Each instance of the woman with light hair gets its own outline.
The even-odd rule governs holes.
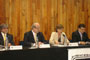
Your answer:
[[[52,32],[49,42],[51,45],[63,45],[66,44],[64,43],[69,44],[69,40],[67,39],[66,35],[63,31],[64,27],[60,24],[56,26],[56,32]]]

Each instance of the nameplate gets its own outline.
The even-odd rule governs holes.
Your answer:
[[[41,43],[40,48],[50,48],[50,44],[42,44]]]
[[[67,45],[52,45],[55,47],[67,47]]]
[[[69,43],[69,46],[78,46],[78,43]]]
[[[22,45],[18,46],[10,46],[10,50],[19,50],[23,49]]]

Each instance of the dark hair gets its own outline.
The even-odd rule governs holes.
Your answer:
[[[81,27],[85,28],[86,27],[85,24],[79,24],[78,28],[82,28]]]
[[[56,31],[57,33],[57,29],[63,29],[64,28],[63,25],[60,24],[56,26]]]

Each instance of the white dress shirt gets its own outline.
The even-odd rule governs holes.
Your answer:
[[[82,36],[83,36],[81,32],[79,32],[81,40],[83,39]]]
[[[8,35],[2,32],[1,33],[4,40],[4,36],[6,35],[6,36]]]
[[[32,32],[34,37],[35,43],[37,39],[37,37],[36,39],[37,35],[32,29]]]

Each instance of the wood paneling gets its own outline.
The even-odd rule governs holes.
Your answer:
[[[4,1],[6,0],[0,0],[0,24],[5,23],[6,18],[5,17],[5,4],[4,6],[5,2]]]
[[[72,32],[76,30],[78,25],[81,23],[82,23],[86,24],[86,28],[87,26],[86,30],[89,36],[90,39],[90,0],[3,0],[1,1],[5,1],[5,6],[5,12],[2,10],[2,12],[1,9],[3,9],[4,9],[4,7],[1,5],[4,5],[4,4],[0,4],[1,7],[0,8],[1,8],[0,11],[1,11],[0,13],[4,12],[3,13],[7,12],[6,13],[6,16],[4,16],[8,19],[6,19],[6,23],[8,24],[10,28],[9,29],[9,33],[13,34],[14,38],[15,38],[15,42],[17,43],[21,40],[23,40],[24,34],[26,32],[30,30],[31,29],[31,25],[35,22],[36,22],[40,23],[41,27],[41,33],[42,31],[44,35],[47,40],[49,40],[51,33],[52,32],[55,30],[55,26],[58,24],[63,24],[64,28],[64,30],[66,33],[69,39],[70,38],[71,40],[71,36]],[[3,15],[0,15],[0,17],[1,16]]]

